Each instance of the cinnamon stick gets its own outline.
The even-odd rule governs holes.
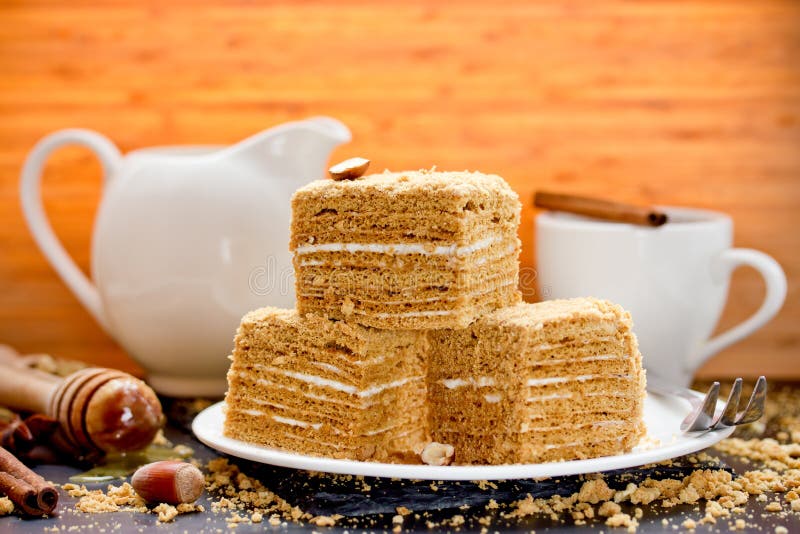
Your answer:
[[[667,215],[663,212],[651,207],[647,207],[580,196],[541,191],[537,191],[534,196],[534,205],[540,208],[575,213],[605,220],[649,226],[661,226],[667,222]]]
[[[20,480],[5,472],[0,472],[0,490],[13,501],[15,505],[28,515],[35,516],[43,515],[38,505],[38,497],[36,492],[31,485],[23,480]]]
[[[50,515],[58,505],[58,493],[54,486],[23,464],[12,454],[0,446],[0,492],[4,493],[28,515]]]

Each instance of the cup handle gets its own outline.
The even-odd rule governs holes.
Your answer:
[[[82,129],[67,129],[50,134],[39,141],[29,154],[22,169],[20,184],[20,196],[23,212],[28,226],[37,244],[52,266],[86,309],[104,330],[109,331],[103,311],[100,297],[96,288],[68,254],[53,230],[45,213],[41,195],[40,185],[44,164],[51,153],[60,147],[71,144],[85,146],[94,152],[102,166],[104,182],[108,181],[121,160],[121,154],[117,147],[107,138],[93,131]]]
[[[765,297],[759,309],[747,319],[728,330],[707,341],[695,355],[689,365],[690,369],[695,369],[711,356],[732,344],[748,336],[763,326],[776,315],[781,308],[787,293],[787,282],[784,272],[779,264],[770,256],[762,252],[751,249],[736,248],[723,251],[715,257],[712,263],[712,276],[715,281],[722,281],[736,268],[740,266],[749,266],[757,270],[765,281],[766,291]]]

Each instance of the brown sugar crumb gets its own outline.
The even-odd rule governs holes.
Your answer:
[[[766,511],[773,512],[778,512],[782,510],[782,508],[780,502],[774,501],[768,504],[765,508]]]
[[[158,515],[158,521],[162,523],[171,522],[178,516],[178,512],[176,507],[165,503],[162,503],[151,510]]]
[[[606,501],[598,508],[597,514],[602,517],[610,517],[615,515],[621,512],[621,507],[617,504],[612,501]]]
[[[237,510],[247,508],[258,508],[263,513],[277,514],[280,518],[291,521],[310,520],[312,516],[304,512],[298,507],[292,506],[286,501],[265,487],[260,481],[245,474],[234,464],[230,463],[228,459],[220,457],[210,461],[206,466],[206,491],[212,494],[216,493],[221,494],[220,498],[212,502],[212,510],[216,512],[224,510]]]
[[[4,516],[10,514],[14,511],[14,505],[12,501],[7,497],[2,497],[0,500],[0,516]]]
[[[764,463],[766,467],[780,471],[788,469],[800,469],[800,444],[796,443],[782,444],[772,438],[743,440],[739,438],[729,438],[717,444],[715,448],[728,454],[739,456]]]
[[[81,485],[81,486],[71,483],[66,484],[62,485],[62,489],[66,491],[70,496],[75,497],[81,497],[87,495],[89,492],[85,486]]]
[[[244,523],[248,521],[248,519],[237,513],[234,513],[227,517],[226,520],[229,526],[236,525],[240,523]]]
[[[119,486],[108,485],[106,494],[101,490],[95,490],[89,491],[83,486],[69,490],[70,494],[76,496],[81,495],[76,507],[80,511],[86,513],[108,513],[123,510],[142,512],[147,512],[147,508],[143,499],[138,496],[131,485],[127,482]]]
[[[695,521],[691,519],[685,519],[681,524],[682,527],[687,530],[695,530],[695,529],[697,525]]]
[[[343,516],[337,515],[332,516],[317,516],[310,519],[308,522],[317,526],[326,527],[335,526],[337,520]]]
[[[578,500],[582,502],[588,502],[594,504],[603,501],[607,501],[613,497],[615,492],[609,488],[606,482],[601,478],[588,481],[583,484],[578,495]]]
[[[450,518],[449,522],[445,522],[442,524],[448,524],[453,527],[457,527],[461,526],[465,524],[465,520],[464,516],[460,514],[457,514]]]
[[[716,524],[717,519],[721,517],[726,517],[730,516],[730,511],[724,508],[716,501],[708,501],[706,504],[704,517],[700,519],[699,524]]]
[[[400,506],[395,509],[398,515],[405,516],[409,515],[413,512],[411,510],[404,506]]]
[[[261,523],[263,519],[263,515],[259,512],[255,512],[251,515],[250,519],[252,523]]]
[[[486,480],[479,480],[475,482],[481,490],[494,489],[496,490],[498,487],[496,483]]]
[[[605,525],[613,527],[627,527],[629,532],[635,532],[638,525],[638,522],[629,515],[624,513],[617,513],[606,520]]]

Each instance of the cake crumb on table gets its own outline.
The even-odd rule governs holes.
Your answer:
[[[317,516],[310,519],[308,522],[317,526],[335,526],[337,519],[342,516]]]
[[[161,503],[153,509],[153,513],[156,513],[158,516],[158,521],[163,523],[166,522],[172,522],[178,514],[177,508],[174,506],[165,503]]]
[[[638,525],[638,522],[628,514],[619,512],[613,515],[606,520],[605,524],[612,527],[627,527],[629,532],[635,532]]]
[[[7,497],[0,497],[0,516],[2,516],[10,514],[14,511],[15,507],[13,502]]]
[[[768,504],[765,508],[766,511],[773,512],[778,512],[782,510],[782,506],[781,506],[780,502],[774,501]]]
[[[615,515],[621,512],[621,508],[619,504],[615,503],[612,501],[606,501],[598,508],[597,514],[602,517],[610,517]]]

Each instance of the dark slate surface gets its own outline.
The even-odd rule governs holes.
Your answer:
[[[437,482],[434,489],[429,481],[416,482],[374,478],[346,481],[310,476],[307,472],[269,466],[233,459],[244,473],[259,479],[269,488],[293,504],[314,515],[340,514],[345,516],[334,529],[289,523],[285,526],[273,527],[266,522],[259,524],[238,524],[236,532],[258,532],[266,530],[349,531],[353,533],[391,531],[396,506],[404,506],[416,513],[406,517],[403,529],[411,531],[427,530],[426,521],[438,522],[460,513],[467,519],[460,532],[479,531],[482,526],[476,519],[494,515],[488,532],[568,532],[625,532],[625,529],[613,529],[603,524],[604,519],[589,520],[587,525],[576,526],[567,514],[558,521],[538,516],[519,519],[502,518],[503,508],[489,512],[484,508],[490,499],[503,503],[510,503],[529,495],[546,497],[555,494],[567,496],[577,491],[584,479],[580,477],[566,477],[538,481],[524,480],[499,482],[496,488],[482,489],[474,482]],[[55,527],[61,532],[122,533],[162,532],[216,532],[228,530],[228,512],[212,513],[209,496],[205,494],[199,502],[205,506],[206,513],[181,515],[172,523],[159,525],[155,515],[129,512],[87,515],[73,509],[75,500],[62,491],[58,518],[24,519],[15,516],[0,518],[0,533],[42,532]],[[779,524],[791,532],[800,532],[800,514],[790,514],[786,517],[764,511],[767,502],[760,503],[751,497],[746,514],[719,519],[716,525],[699,526],[696,532],[728,532],[736,518],[744,518],[749,525],[757,524],[761,532],[772,533]],[[659,506],[641,506],[644,512],[637,532],[643,533],[673,531],[671,525],[679,525],[687,518],[698,519],[703,516],[704,502],[697,505],[684,505],[666,509]],[[638,482],[649,476],[656,478],[679,478],[704,465],[690,462],[679,458],[671,467],[623,470],[607,473],[606,480],[613,489],[623,489],[630,482]],[[186,444],[194,449],[196,458],[206,461],[219,455],[195,440],[186,429],[187,416],[178,415],[167,430],[167,437],[175,443]],[[63,484],[81,469],[64,466],[41,466],[35,469],[50,480]],[[739,472],[758,467],[710,450],[711,454],[722,459],[719,465],[705,465],[710,468]],[[635,506],[623,503],[623,512],[633,515]],[[105,488],[106,484],[96,484],[88,488]],[[662,525],[663,518],[669,519],[670,527]],[[364,492],[364,481],[371,488]]]

